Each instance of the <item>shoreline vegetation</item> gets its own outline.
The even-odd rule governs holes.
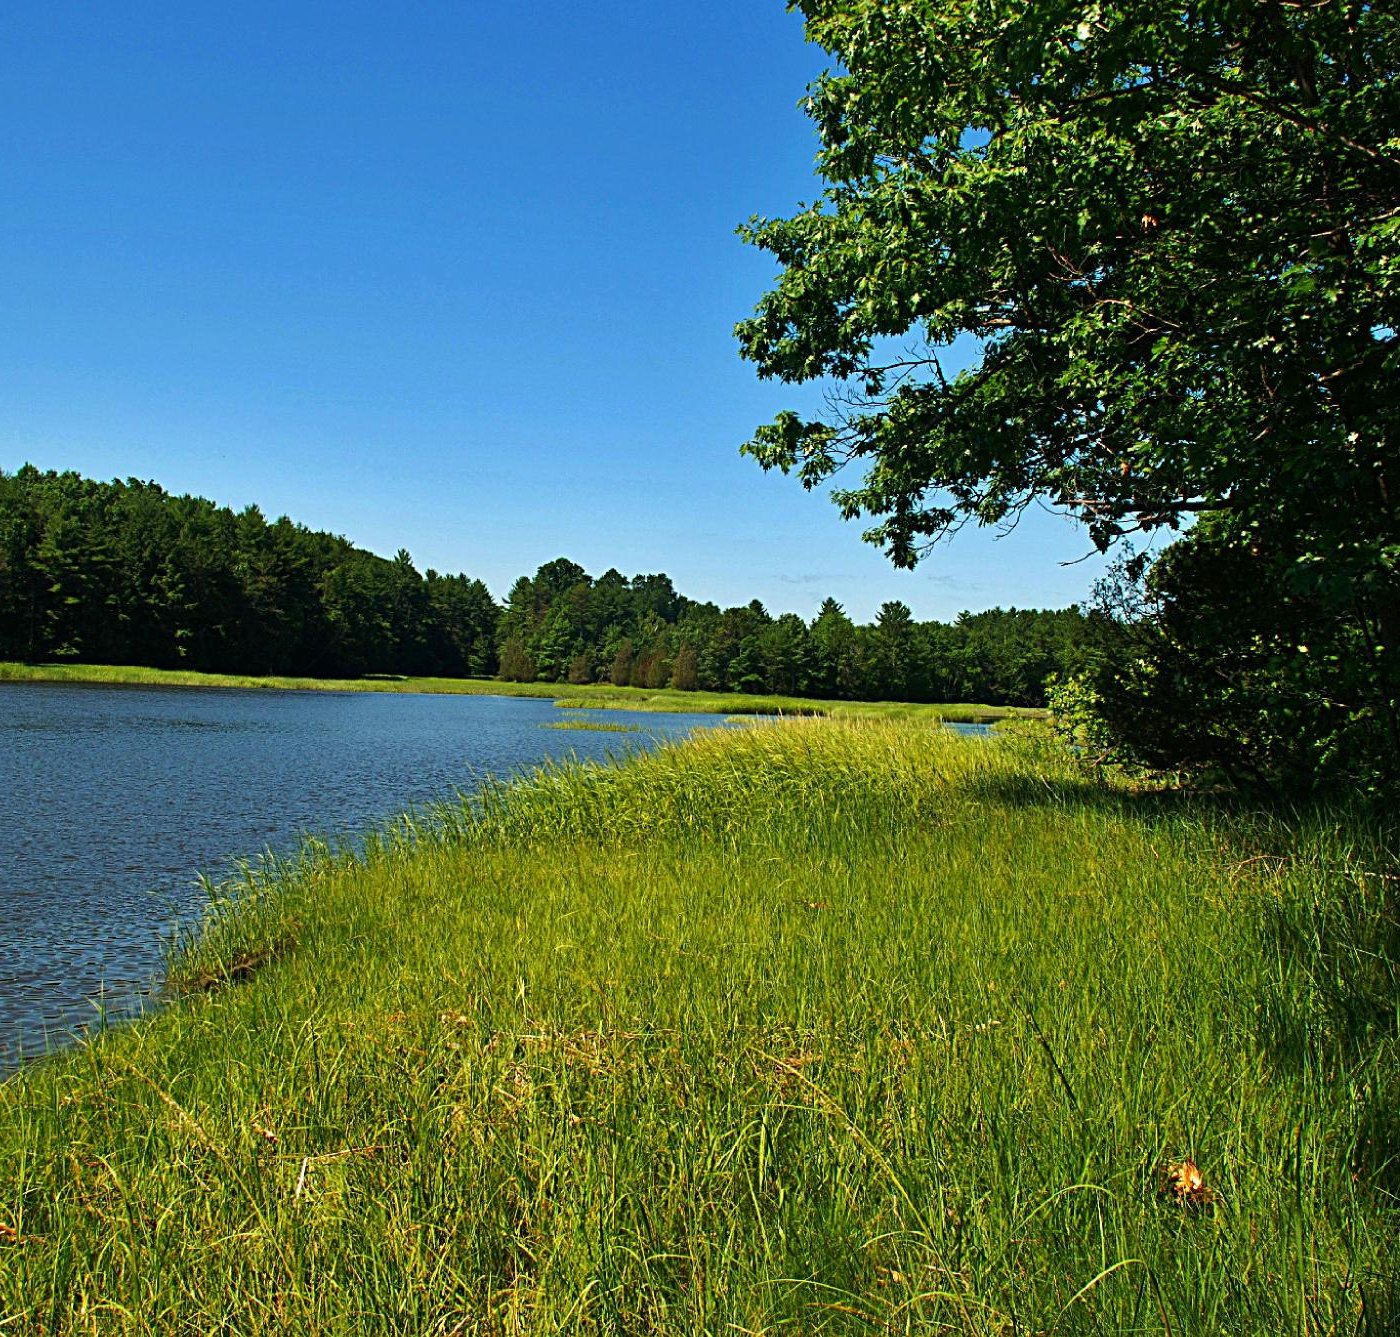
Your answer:
[[[959,723],[991,723],[1007,718],[1044,716],[1044,710],[962,703],[863,702],[727,692],[688,691],[603,684],[520,683],[493,678],[452,678],[387,675],[339,679],[234,675],[113,665],[0,663],[0,682],[70,683],[263,690],[325,691],[484,695],[546,699],[565,709],[611,709],[650,712],[740,715],[827,716],[842,718],[920,719]]]
[[[766,728],[708,732],[620,763],[551,766],[385,828],[357,854],[315,846],[212,891],[205,925],[171,950],[171,1005],[0,1082],[0,1329],[29,1332],[742,1332],[1390,1333],[1400,1316],[1393,1242],[1400,1219],[1400,1088],[1397,1084],[1393,831],[1358,809],[1261,812],[1200,795],[1136,794],[1089,782],[1037,724],[1008,725],[998,747],[906,720],[794,719]]]

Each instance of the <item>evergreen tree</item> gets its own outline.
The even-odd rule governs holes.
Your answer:
[[[579,565],[560,557],[515,582],[502,609],[479,580],[417,571],[406,549],[387,561],[334,535],[310,531],[283,517],[270,524],[255,505],[236,513],[199,497],[171,497],[153,483],[96,481],[25,467],[13,475],[0,471],[0,655],[39,659],[54,657],[236,672],[348,676],[366,673],[465,675],[587,683],[604,667],[614,684],[852,697],[881,694],[938,700],[955,680],[964,698],[1039,703],[1046,674],[1067,672],[1081,662],[1082,620],[1077,613],[992,612],[964,617],[955,627],[913,623],[907,607],[888,603],[876,628],[857,628],[834,601],[827,600],[810,628],[791,612],[774,619],[759,600],[725,610],[681,596],[664,573],[625,578],[614,568],[594,582]]]

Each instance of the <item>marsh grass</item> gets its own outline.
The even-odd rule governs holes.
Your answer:
[[[171,976],[192,989],[161,1015],[29,1068],[0,1089],[0,1332],[285,1333],[1388,1333],[1396,1326],[1395,922],[1387,833],[1346,812],[1266,817],[1158,795],[1144,800],[1089,785],[1032,737],[989,744],[906,723],[799,721],[709,734],[613,765],[552,766],[377,832],[357,854],[313,849],[212,894],[209,928],[177,953]],[[1192,1211],[1160,1192],[1164,1168],[1192,1161],[1209,1191]]]
[[[0,662],[0,682],[9,681],[290,690],[486,695],[548,699],[565,709],[617,709],[669,713],[717,713],[722,715],[910,719],[984,723],[1019,715],[1037,716],[1043,711],[960,703],[944,704],[833,701],[781,696],[622,687],[605,684],[570,685],[562,698],[562,684],[509,682],[484,678],[463,679],[369,675],[351,680],[215,674],[121,666]]]
[[[643,725],[593,720],[564,720],[548,722],[540,726],[548,729],[600,732],[635,733],[647,732]]]

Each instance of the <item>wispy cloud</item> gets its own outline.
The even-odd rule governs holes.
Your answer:
[[[850,572],[810,572],[801,574],[781,573],[778,577],[779,581],[786,584],[808,587],[819,585],[832,585],[853,579],[854,575]]]

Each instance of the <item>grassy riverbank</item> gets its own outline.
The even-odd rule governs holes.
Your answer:
[[[190,993],[164,1014],[0,1084],[0,1331],[199,1333],[817,1332],[1383,1334],[1400,1321],[1394,1242],[1400,1221],[1395,892],[1380,833],[1335,812],[1290,822],[1162,798],[1136,799],[1088,787],[1033,742],[978,743],[905,723],[797,721],[771,728],[715,732],[614,768],[562,768],[483,795],[477,809],[385,835],[359,861],[318,851],[249,883],[177,964]],[[1161,1167],[1192,1159],[1205,1179],[1197,1195],[1162,1193]]]
[[[564,707],[680,713],[819,715],[849,718],[925,719],[941,718],[950,722],[989,722],[1017,715],[1035,715],[1043,712],[968,703],[935,704],[837,701],[781,696],[619,687],[606,684],[517,683],[494,679],[459,679],[424,677],[387,677],[348,679],[258,677],[165,670],[128,666],[0,662],[0,682],[11,681],[190,687],[514,696],[555,700]]]

